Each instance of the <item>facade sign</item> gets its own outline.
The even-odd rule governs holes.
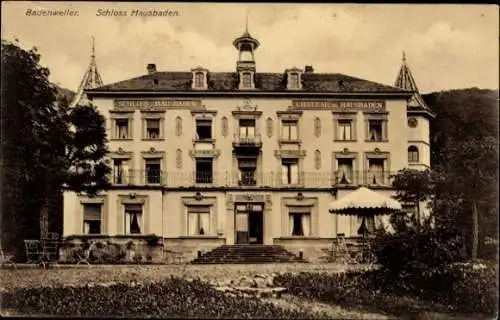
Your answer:
[[[385,112],[385,101],[350,101],[328,100],[292,100],[292,109],[309,110],[329,110],[337,112],[356,112],[360,111],[365,112]]]
[[[186,100],[160,99],[126,100],[118,100],[118,99],[114,101],[114,110],[119,111],[132,111],[136,110],[145,111],[164,111],[167,109],[204,109],[204,107],[201,100]]]

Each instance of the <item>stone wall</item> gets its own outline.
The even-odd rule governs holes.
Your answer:
[[[303,258],[312,263],[317,263],[334,262],[332,256],[332,248],[338,245],[338,238],[327,238],[305,237],[283,237],[274,239],[274,244],[283,246],[287,250],[299,256],[302,251]],[[358,247],[360,238],[356,237],[345,238],[346,245],[349,249],[349,251],[354,250]]]
[[[226,239],[217,237],[205,237],[190,237],[168,238],[164,238],[165,250],[165,259],[168,261],[177,261],[175,260],[186,262],[190,261],[194,259],[198,256],[198,250],[202,254],[215,248],[222,245],[226,244]]]
[[[90,263],[114,264],[143,263],[173,263],[188,262],[197,257],[199,251],[202,253],[213,249],[226,243],[224,238],[212,237],[202,237],[166,238],[157,237],[153,235],[131,235],[127,236],[73,236],[65,238],[62,243],[59,250],[59,261],[62,263],[76,263],[83,258],[88,257]]]

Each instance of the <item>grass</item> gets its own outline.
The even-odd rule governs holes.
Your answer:
[[[170,317],[191,318],[207,317],[218,318],[304,318],[344,318],[345,313],[330,312],[327,316],[324,310],[304,310],[274,301],[244,296],[235,297],[215,290],[205,282],[218,281],[243,277],[251,277],[256,274],[273,274],[304,271],[336,273],[345,268],[335,264],[317,265],[291,264],[261,264],[256,265],[103,265],[81,266],[62,266],[46,269],[32,268],[0,269],[0,285],[3,311],[9,311],[11,315],[82,316]],[[349,318],[359,318],[360,314],[352,313]]]

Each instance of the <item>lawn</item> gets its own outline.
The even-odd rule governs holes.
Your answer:
[[[262,298],[234,293],[225,293],[215,289],[214,285],[238,279],[283,274],[287,272],[319,272],[336,273],[346,269],[342,266],[333,264],[318,265],[300,264],[267,264],[257,265],[138,265],[61,266],[49,269],[28,268],[8,269],[0,269],[0,287],[2,295],[2,313],[14,315],[73,316],[137,317],[162,318],[168,317],[187,318],[278,318],[282,319],[299,318],[304,319],[317,318],[356,319],[360,317],[378,319],[381,315],[345,310],[340,307],[322,306],[318,303],[303,305],[295,301],[291,302],[286,298]]]

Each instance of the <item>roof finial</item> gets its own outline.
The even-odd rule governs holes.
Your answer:
[[[406,55],[404,49],[402,52],[402,58],[403,62],[406,62]]]
[[[94,58],[95,56],[95,39],[93,35],[92,38],[92,48],[91,57]]]
[[[246,14],[246,19],[245,28],[245,32],[248,33],[248,16],[249,14],[248,9],[247,7]]]

